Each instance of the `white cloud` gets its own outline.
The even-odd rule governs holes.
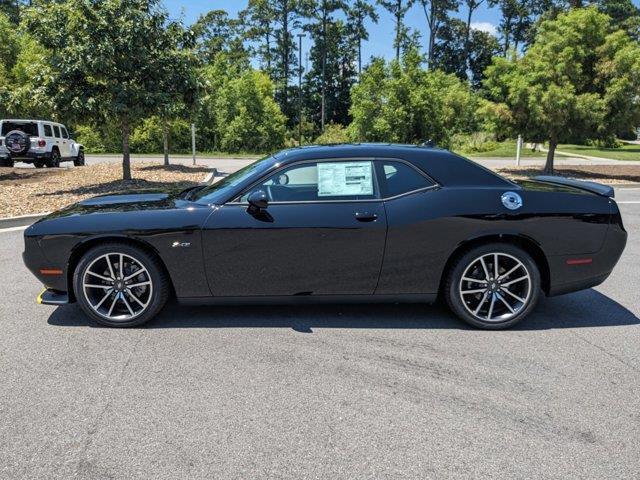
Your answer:
[[[472,22],[471,24],[471,28],[475,30],[483,31],[495,36],[497,32],[496,26],[489,22]]]

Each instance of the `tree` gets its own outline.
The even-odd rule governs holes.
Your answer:
[[[420,0],[427,22],[429,32],[427,62],[429,68],[433,68],[434,56],[434,50],[435,44],[441,29],[445,26],[450,19],[448,11],[458,11],[459,0]]]
[[[409,30],[404,23],[405,16],[409,9],[413,6],[414,0],[377,0],[379,5],[380,5],[395,17],[395,33],[394,46],[396,50],[396,60],[399,60],[403,44],[406,44],[409,36]]]
[[[212,10],[205,14],[200,16],[192,27],[192,31],[195,36],[197,46],[196,47],[201,59],[206,63],[211,62],[216,55],[222,51],[226,52],[232,57],[240,61],[248,59],[248,53],[245,48],[243,43],[242,22],[238,19],[229,18],[227,12],[223,10]]]
[[[48,90],[62,116],[118,123],[122,134],[123,179],[131,179],[129,137],[133,126],[142,119],[157,112],[167,101],[166,84],[176,80],[176,71],[184,71],[182,67],[176,68],[183,60],[168,29],[168,16],[157,0],[69,0],[63,3],[40,3],[28,12],[27,27],[50,53],[50,61],[57,75],[48,84]]]
[[[261,64],[262,70],[266,72],[272,79],[274,78],[273,61],[275,54],[273,29],[275,20],[275,14],[274,7],[271,0],[249,0],[247,8],[240,15],[246,27],[245,37],[252,42],[258,42],[258,47],[253,51],[257,56]]]
[[[289,79],[297,64],[296,53],[297,48],[293,40],[292,31],[300,26],[300,19],[303,14],[304,7],[303,0],[271,0],[274,16],[274,32],[276,39],[276,62],[275,66],[276,74],[276,98],[278,99],[281,109],[288,118],[292,118],[289,102]]]
[[[496,58],[487,72],[486,89],[494,103],[488,104],[486,111],[492,123],[502,131],[525,134],[528,139],[538,142],[548,140],[548,151],[545,172],[553,172],[555,149],[560,142],[588,138],[610,141],[616,132],[626,127],[640,123],[640,46],[621,30],[612,31],[611,19],[594,8],[572,10],[558,16],[557,20],[543,22],[533,43],[522,58],[506,59]]]
[[[463,21],[456,19],[449,19],[439,30],[439,34],[433,49],[433,67],[448,73],[454,74],[461,79],[470,81],[473,87],[477,89],[481,87],[485,69],[490,65],[494,55],[498,55],[501,51],[498,41],[493,35],[472,28],[470,34],[467,38],[467,26]]]
[[[216,125],[219,131],[221,148],[226,151],[234,152],[243,151],[260,152],[271,151],[281,147],[284,141],[285,126],[286,120],[273,98],[273,85],[267,74],[249,69],[238,77],[229,79],[219,88],[215,104],[216,118]]]
[[[375,59],[363,73],[360,82],[353,87],[351,113],[353,121],[347,130],[352,140],[361,141],[415,143],[431,140],[445,147],[450,145],[453,134],[474,131],[474,115],[478,100],[467,84],[454,76],[437,70],[426,70],[421,67],[422,59],[415,49],[407,52],[401,62],[393,61],[389,65],[383,59]]]
[[[350,28],[350,33],[357,46],[358,70],[358,76],[360,76],[362,71],[362,41],[370,39],[364,22],[368,19],[377,24],[379,17],[374,6],[365,0],[355,0],[353,4],[347,7],[346,11],[347,15],[347,23]]]
[[[328,24],[324,43],[314,43],[309,52],[311,67],[305,78],[305,90],[306,108],[311,114],[311,118],[321,126],[320,132],[323,132],[322,116],[325,116],[325,123],[336,123],[345,125],[349,122],[350,90],[356,80],[355,59],[356,53],[350,38],[348,27],[340,20],[335,20]]]
[[[320,108],[320,119],[321,131],[324,131],[326,115],[327,53],[328,49],[328,29],[333,23],[333,14],[337,11],[346,7],[346,4],[341,0],[312,0],[306,4],[305,15],[313,21],[305,25],[305,29],[310,32],[314,40],[314,48],[317,52],[316,58],[319,60],[319,68],[316,69],[320,77],[320,93],[321,97]]]

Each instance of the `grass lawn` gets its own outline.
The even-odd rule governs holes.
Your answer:
[[[619,148],[603,148],[583,145],[563,144],[558,146],[558,150],[569,153],[574,153],[580,155],[608,158],[616,160],[635,160],[640,161],[640,145],[626,144]]]
[[[506,140],[508,141],[501,142],[498,147],[492,150],[480,152],[467,152],[461,151],[456,153],[472,158],[516,158],[516,140]],[[529,148],[528,148],[523,145],[521,152],[521,158],[545,158],[546,154],[542,152],[534,152]]]

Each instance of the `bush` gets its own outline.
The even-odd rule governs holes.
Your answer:
[[[492,134],[485,132],[476,132],[471,134],[457,134],[452,137],[451,145],[453,150],[468,153],[482,153],[494,150],[499,147],[499,142],[497,142]]]
[[[75,140],[83,145],[86,153],[106,153],[108,150],[105,144],[103,136],[99,130],[94,127],[86,125],[80,125],[75,128]]]
[[[349,141],[346,130],[343,126],[339,124],[335,124],[331,123],[325,127],[325,131],[319,136],[315,139],[313,143],[322,145],[339,144],[346,143]]]

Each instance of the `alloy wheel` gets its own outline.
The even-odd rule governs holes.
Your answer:
[[[458,293],[466,310],[477,319],[483,322],[503,322],[508,321],[514,317],[526,307],[532,295],[532,282],[531,275],[524,263],[513,256],[502,252],[492,252],[481,255],[470,262],[463,273],[458,286]]]
[[[114,252],[104,254],[92,261],[85,270],[82,279],[82,287],[86,300],[93,311],[101,317],[113,322],[128,322],[144,313],[151,303],[153,291],[153,284],[150,273],[141,261],[128,254]]]

